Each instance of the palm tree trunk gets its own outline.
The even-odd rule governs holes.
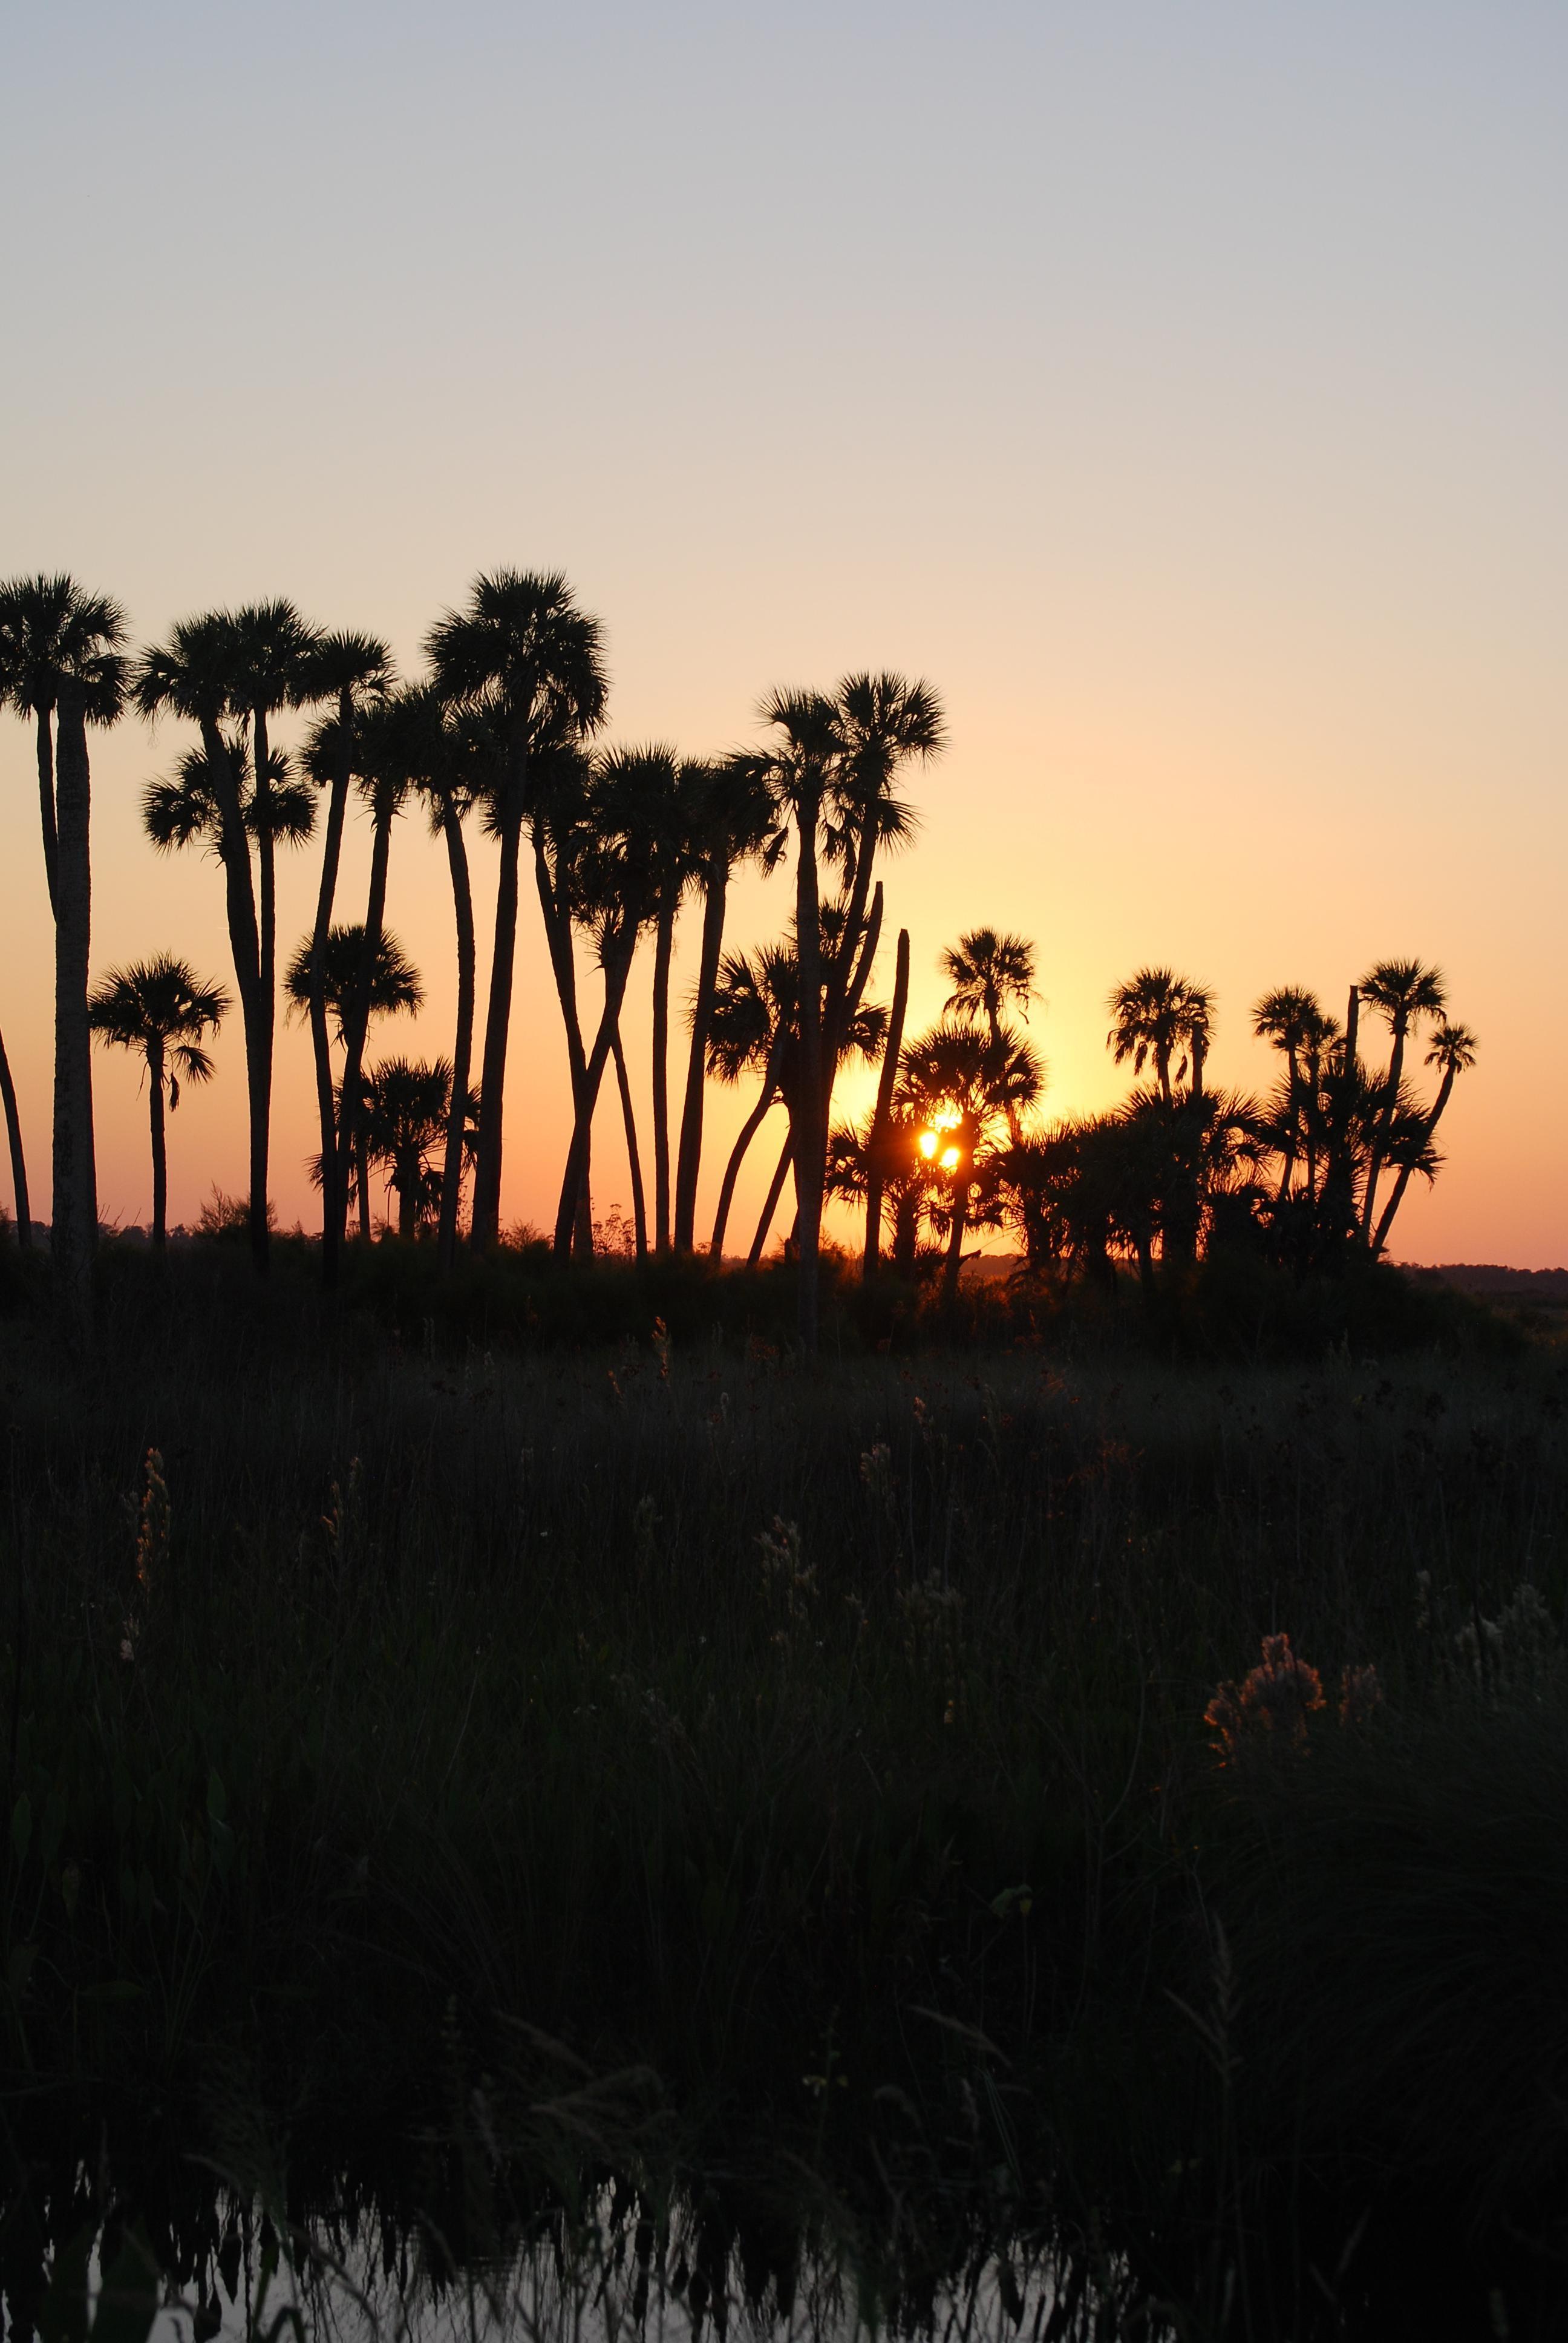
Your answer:
[[[817,858],[820,788],[808,783],[797,807],[798,846],[796,910],[799,982],[799,1065],[791,1130],[795,1164],[799,1239],[799,1332],[803,1351],[812,1356],[818,1347],[819,1244],[826,1152],[822,1120],[824,1081],[819,900]]]
[[[878,1269],[884,1187],[880,1151],[885,1142],[897,1078],[909,993],[910,953],[909,930],[900,929],[896,950],[894,990],[876,1103],[869,1138],[866,1232],[862,1269],[863,1279],[870,1279]]]
[[[558,1260],[569,1258],[581,1196],[588,1177],[592,1121],[605,1067],[608,1063],[635,953],[638,922],[628,916],[624,931],[605,962],[605,1001],[598,1030],[587,1062],[559,1200],[554,1234],[554,1250]]]
[[[164,1057],[162,1041],[153,1041],[147,1051],[150,1130],[153,1182],[153,1244],[156,1254],[162,1259],[166,1250],[166,1208],[167,1190]]]
[[[21,1250],[30,1250],[32,1242],[31,1213],[24,1148],[16,1096],[3,1039],[0,1034],[0,1101],[3,1104],[12,1171],[18,1245]]]
[[[956,1300],[962,1262],[962,1246],[967,1226],[968,1182],[960,1181],[955,1185],[951,1227],[943,1267],[942,1293],[944,1306],[950,1307]]]
[[[634,1107],[631,1095],[623,1046],[618,1025],[612,1038],[612,1050],[624,1123],[633,1207],[636,1257],[639,1263],[647,1260],[648,1248],[645,1198]]]
[[[773,1102],[776,1092],[776,1057],[779,1054],[777,1045],[769,1061],[757,1102],[742,1126],[730,1154],[722,1181],[712,1236],[709,1249],[711,1259],[722,1260],[723,1242],[737,1181],[744,1158]]]
[[[45,706],[35,710],[36,752],[41,822],[47,885],[52,915],[58,917],[57,833],[51,710]]]
[[[499,1235],[504,1101],[518,900],[518,870],[527,774],[527,749],[519,742],[509,753],[498,806],[500,850],[491,970],[481,1073],[481,1107],[469,1242],[479,1252],[496,1244]]]
[[[587,1063],[578,1013],[570,916],[564,900],[564,890],[550,867],[542,831],[536,826],[533,845],[536,884],[568,1046],[575,1130],[586,1094]],[[591,1205],[588,1185],[592,1147],[585,1151],[573,1241],[580,1256],[592,1257]]]
[[[321,1147],[322,1191],[322,1283],[328,1291],[337,1284],[345,1214],[325,988],[325,965],[338,872],[352,765],[352,695],[347,690],[339,694],[337,750],[330,784],[321,872],[312,938],[308,1004]]]
[[[1407,1164],[1401,1169],[1394,1187],[1379,1222],[1371,1247],[1374,1260],[1381,1257],[1387,1244],[1394,1220],[1412,1177],[1412,1166]],[[1440,1088],[1425,1124],[1424,1136],[1429,1142],[1446,1107],[1453,1087],[1456,1070],[1451,1066],[1445,1070]]]
[[[670,1175],[668,1083],[668,1001],[675,908],[667,888],[661,894],[656,924],[652,997],[652,1122],[655,1195],[654,1242],[657,1252],[667,1252],[670,1244]]]
[[[356,1170],[361,1239],[368,1242],[373,1239],[373,1230],[368,1147],[361,1119],[357,1116],[350,1124]]]
[[[68,1313],[78,1332],[85,1332],[90,1312],[92,1261],[96,1241],[96,1205],[89,1026],[87,1007],[91,897],[90,847],[90,774],[85,736],[85,698],[79,685],[63,684],[59,699],[57,781],[57,913],[55,924],[55,1057],[53,1248],[57,1281]]]
[[[1406,1021],[1397,1014],[1393,1024],[1390,1064],[1381,1107],[1370,1149],[1362,1204],[1360,1224],[1363,1238],[1370,1239],[1375,1208],[1376,1192],[1384,1165],[1395,1111],[1406,1046]]]
[[[220,849],[226,880],[226,909],[246,1047],[247,1093],[250,1124],[248,1232],[253,1261],[260,1276],[267,1270],[266,1145],[264,1125],[258,1135],[257,1081],[262,1058],[259,950],[248,845],[233,767],[215,718],[202,719],[203,749],[219,805]]]
[[[760,1261],[786,1178],[796,1152],[793,1132],[787,1134],[768,1192],[748,1257],[748,1266],[755,1267]],[[797,1232],[799,1229],[799,1212],[797,1217]]]
[[[471,1061],[476,989],[476,941],[471,888],[462,823],[451,798],[443,800],[442,821],[453,894],[457,961],[457,1003],[438,1227],[438,1265],[449,1272],[455,1262]]]
[[[695,1242],[695,1217],[703,1133],[707,1047],[725,928],[729,872],[728,857],[719,852],[709,859],[706,878],[699,970],[692,1015],[691,1035],[677,1161],[674,1210],[674,1244],[677,1252],[692,1252]]]
[[[892,1265],[896,1273],[906,1278],[911,1278],[914,1272],[919,1234],[919,1192],[910,1185],[900,1195],[895,1209]]]
[[[270,779],[267,771],[269,744],[266,709],[258,705],[253,709],[252,735],[259,878],[259,1027],[262,1065],[257,1086],[259,1097],[259,1148],[261,1189],[265,1199],[268,1184],[270,1145],[270,1115],[276,1021],[276,841],[273,832]]]
[[[412,1242],[417,1237],[419,1185],[421,1167],[418,1153],[415,1150],[411,1161],[407,1158],[398,1164],[397,1193],[398,1197],[398,1236],[400,1242]]]
[[[357,1135],[364,1052],[371,1011],[372,990],[384,925],[393,809],[390,802],[377,801],[365,930],[357,984],[345,1025],[345,1064],[340,1093],[340,1178],[345,1190]]]

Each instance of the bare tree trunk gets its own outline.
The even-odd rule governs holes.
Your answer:
[[[3,1103],[12,1172],[18,1243],[20,1250],[30,1250],[32,1243],[31,1212],[24,1147],[16,1096],[3,1039],[0,1034],[0,1103]]]
[[[337,1284],[345,1212],[325,989],[326,959],[340,860],[347,797],[352,773],[352,695],[347,689],[339,694],[337,746],[329,790],[321,872],[312,938],[308,1005],[321,1148],[322,1192],[322,1283],[328,1291]]]
[[[259,1022],[259,949],[248,842],[233,766],[215,718],[207,716],[201,724],[205,759],[218,802],[221,853],[226,880],[226,910],[244,1034],[250,1127],[250,1181],[248,1202],[248,1230],[253,1262],[261,1276],[266,1273],[268,1247],[266,1179],[266,1142],[263,1135],[258,1152],[256,1121],[256,1081],[261,1048]]]
[[[795,1165],[799,1245],[798,1330],[803,1352],[814,1355],[819,1339],[819,1247],[825,1164],[822,1123],[824,1070],[818,846],[820,788],[808,783],[796,809],[798,850],[796,901],[797,946],[799,960],[799,1077],[793,1106],[791,1135]]]
[[[155,1041],[148,1051],[148,1083],[153,1182],[153,1245],[156,1255],[161,1259],[166,1252],[166,1210],[167,1190],[164,1054],[162,1042]]]
[[[68,1314],[78,1333],[85,1333],[90,1318],[92,1262],[97,1236],[89,1021],[87,1006],[91,912],[90,830],[90,773],[85,737],[85,697],[78,684],[62,685],[59,700],[56,795],[57,833],[57,913],[55,924],[55,1035],[54,1115],[53,1248],[57,1283]]]
[[[647,1261],[648,1248],[645,1198],[635,1112],[618,1025],[612,1037],[612,1049],[624,1124],[633,1205],[636,1259],[640,1262]]]
[[[536,883],[568,1045],[575,1129],[585,1094],[587,1065],[578,1007],[571,923],[559,875],[550,869],[542,834],[536,824],[533,846]],[[580,1258],[592,1257],[590,1177],[591,1166],[591,1117],[590,1140],[585,1150],[573,1231],[573,1244]]]
[[[765,1202],[748,1258],[748,1266],[756,1266],[761,1258],[788,1172],[797,1154],[793,1133],[787,1135]],[[798,1211],[796,1228],[799,1234],[799,1219]]]
[[[720,853],[710,858],[707,871],[699,970],[693,1007],[690,1045],[678,1152],[674,1207],[674,1245],[677,1252],[691,1252],[695,1243],[695,1217],[702,1145],[706,1074],[706,1053],[725,928],[729,872],[728,859]]]
[[[879,1151],[885,1143],[897,1078],[909,995],[910,955],[909,930],[900,929],[896,948],[894,991],[876,1102],[868,1142],[866,1231],[862,1273],[869,1280],[878,1269],[884,1189]]]
[[[41,821],[46,879],[52,915],[58,918],[57,833],[54,769],[54,753],[51,712],[44,707],[35,713],[36,752]]]
[[[660,899],[655,930],[655,950],[652,992],[652,1120],[655,1194],[654,1244],[659,1254],[670,1250],[670,1174],[668,1086],[668,999],[675,913],[674,902],[665,900],[668,889]]]
[[[457,962],[457,1003],[438,1227],[438,1263],[447,1272],[455,1263],[476,995],[476,940],[470,880],[461,820],[449,796],[442,803],[442,823],[453,893]]]
[[[498,807],[500,854],[489,991],[481,1073],[481,1110],[471,1218],[470,1244],[481,1251],[496,1243],[499,1236],[504,1101],[518,902],[518,867],[527,781],[527,748],[516,741],[509,751]]]

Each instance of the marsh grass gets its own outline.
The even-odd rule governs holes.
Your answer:
[[[1420,2171],[1430,2198],[1474,2213],[1480,2271],[1505,2217],[1543,2237],[1562,2201],[1557,1906],[1568,1762],[1555,1682],[1509,1692],[1464,1656],[1526,1581],[1561,1618],[1568,1513],[1563,1373],[1547,1352],[1250,1366],[1153,1358],[1069,1327],[1058,1344],[830,1355],[809,1373],[742,1312],[721,1335],[672,1306],[612,1343],[479,1342],[356,1293],[330,1322],[289,1289],[265,1303],[216,1245],[175,1260],[165,1282],[112,1271],[99,1348],[74,1361],[25,1311],[4,1323],[0,1388],[9,1460],[0,1534],[7,1833],[3,1967],[13,2155],[106,2113],[120,2156],[149,2131],[180,2155],[257,2107],[300,2191],[356,2162],[389,2203],[467,2202],[476,2091],[516,2130],[502,2162],[540,2167],[537,2045],[617,2090],[558,2172],[630,2163],[771,2207],[815,2201],[887,2267],[1007,2226],[1074,2242],[1082,2268],[1128,2253],[1194,2331],[1274,2333],[1269,2303],[1350,2306],[1377,2282],[1369,2214]],[[1203,1710],[1282,1631],[1323,1674],[1375,1664],[1387,1698],[1374,1730],[1221,1770]]]

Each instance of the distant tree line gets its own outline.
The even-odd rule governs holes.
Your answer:
[[[757,743],[703,759],[663,745],[603,746],[608,689],[600,629],[558,575],[496,571],[427,631],[422,678],[400,681],[385,643],[315,628],[286,600],[196,615],[135,653],[119,607],[61,575],[0,586],[0,698],[34,726],[44,863],[55,933],[52,1257],[62,1302],[85,1325],[97,1222],[91,1083],[92,1035],[140,1055],[147,1072],[156,1248],[166,1237],[166,1115],[213,1071],[206,1045],[236,999],[244,1041],[249,1139],[246,1223],[256,1272],[267,1274],[273,1065],[279,998],[308,1025],[315,1074],[322,1280],[333,1285],[352,1216],[371,1234],[371,1172],[385,1172],[403,1239],[427,1236],[449,1268],[461,1241],[480,1252],[499,1242],[506,1097],[518,925],[531,873],[570,1071],[572,1117],[550,1242],[563,1261],[592,1253],[592,1132],[611,1075],[628,1156],[635,1252],[694,1252],[708,1079],[757,1088],[724,1172],[709,1251],[723,1255],[740,1165],[776,1106],[785,1130],[749,1252],[759,1257],[789,1186],[803,1343],[816,1344],[823,1204],[834,1197],[863,1212],[865,1272],[937,1272],[950,1296],[970,1237],[1010,1230],[1031,1262],[1113,1282],[1123,1258],[1145,1279],[1239,1232],[1299,1271],[1382,1251],[1412,1175],[1435,1175],[1434,1132],[1474,1039],[1448,1017],[1441,976],[1415,962],[1381,962],[1351,993],[1343,1026],[1299,990],[1267,995],[1253,1021],[1284,1062],[1267,1100],[1215,1092],[1204,1080],[1213,1006],[1208,990],[1164,969],[1143,970],[1113,995],[1111,1044],[1139,1086],[1117,1113],[1043,1127],[1041,1061],[1018,1029],[1034,992],[1034,951],[1024,940],[975,930],[941,957],[950,992],[938,1025],[906,1041],[910,940],[899,931],[890,1002],[869,998],[884,923],[883,864],[914,832],[907,775],[946,746],[944,713],[930,686],[891,674],[852,674],[830,692],[775,691],[763,701]],[[90,983],[90,733],[130,714],[183,723],[188,742],[144,797],[145,830],[158,850],[206,851],[222,875],[234,993],[166,953]],[[449,1056],[367,1062],[371,1025],[422,1005],[423,983],[385,920],[397,825],[417,809],[444,849],[451,890],[457,1003]],[[729,888],[748,863],[769,872],[792,863],[794,911],[779,941],[745,953],[724,950]],[[621,1027],[640,945],[650,942],[652,1128],[639,1133]],[[278,969],[276,858],[317,842],[320,860],[313,924]],[[498,848],[488,985],[481,1018],[467,837],[475,820]],[[697,973],[672,1102],[671,968],[678,922],[689,903],[699,912]],[[342,841],[356,796],[371,818],[371,861],[362,917],[340,917]],[[832,1122],[838,1073],[854,1060],[879,1067],[875,1107],[859,1127]],[[0,1040],[0,1081],[22,1242],[32,1227],[15,1091]],[[1388,1063],[1368,1068],[1358,1031],[1363,1004],[1388,1026]],[[1440,1079],[1432,1099],[1416,1096],[1405,1067],[1418,1039]],[[297,750],[280,746],[276,719],[303,710],[311,719]]]

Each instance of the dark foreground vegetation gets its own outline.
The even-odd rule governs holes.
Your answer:
[[[162,1271],[128,1245],[105,1249],[97,1346],[84,1358],[15,1285],[0,1332],[7,1470],[1,1532],[5,2188],[0,2282],[21,2333],[107,2214],[105,2264],[232,2293],[252,2208],[430,2281],[544,2237],[618,2257],[620,2309],[672,2288],[691,2312],[735,2289],[794,2316],[842,2248],[865,2311],[918,2325],[986,2270],[976,2314],[1047,2332],[1257,2336],[1562,2331],[1568,2079],[1568,1672],[1560,1651],[1568,1482],[1561,1355],[1467,1302],[1377,1272],[1331,1337],[1240,1303],[1213,1264],[1154,1322],[1141,1301],[989,1288],[939,1322],[897,1289],[829,1283],[818,1362],[789,1349],[790,1273],[491,1262],[488,1288],[421,1284],[418,1249],[350,1249],[335,1305],[282,1242],[269,1291],[221,1241],[177,1249]]]

